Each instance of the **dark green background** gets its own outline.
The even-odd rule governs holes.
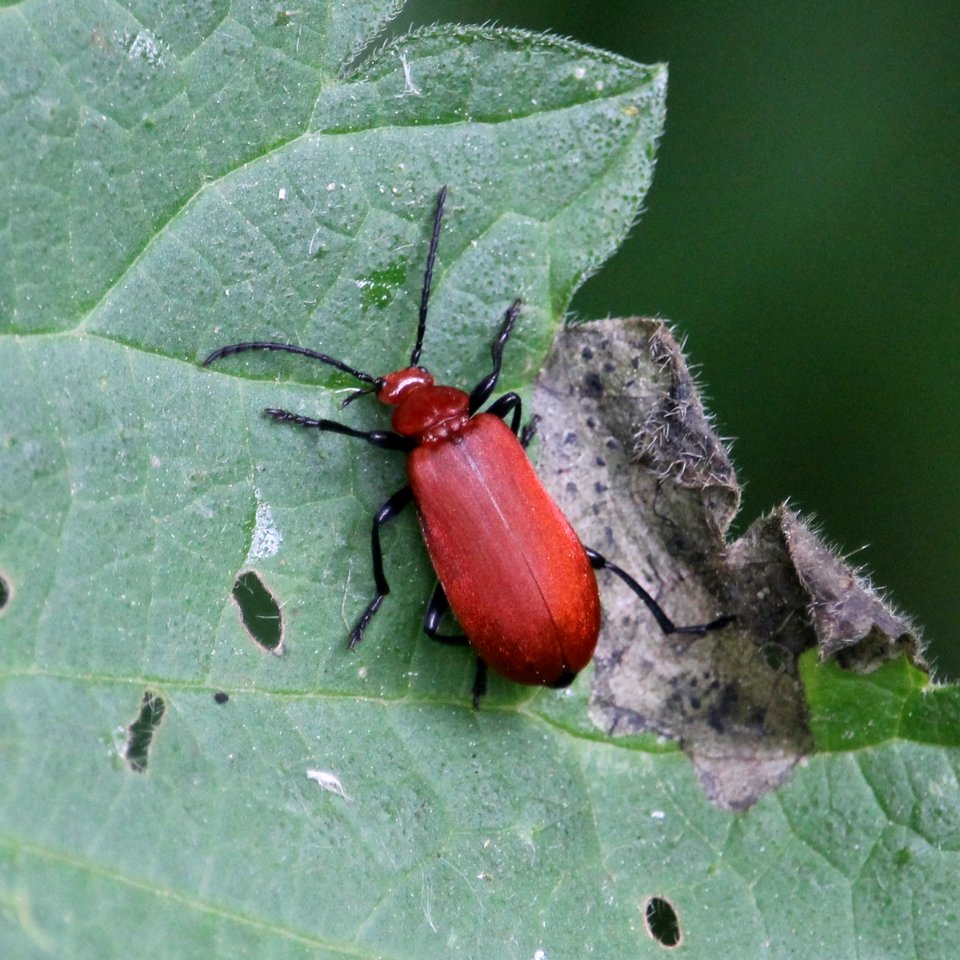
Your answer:
[[[642,313],[669,317],[688,338],[689,357],[698,364],[721,434],[735,438],[733,453],[746,489],[739,527],[784,498],[818,521],[820,528],[924,627],[942,676],[960,676],[960,622],[955,595],[960,568],[960,511],[955,490],[960,464],[960,169],[960,3],[722,3],[554,0],[410,0],[398,27],[441,21],[496,23],[558,32],[642,62],[670,62],[667,127],[644,217],[618,255],[578,293],[572,308],[583,318]]]

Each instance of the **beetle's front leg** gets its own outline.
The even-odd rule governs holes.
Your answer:
[[[361,431],[336,421],[325,419],[316,419],[278,408],[266,408],[263,413],[278,422],[285,422],[360,439],[380,448],[409,452],[415,444],[411,439],[387,430]]]
[[[487,400],[495,389],[501,370],[503,349],[511,333],[522,305],[521,301],[517,298],[511,305],[506,312],[499,331],[491,347],[491,354],[493,362],[493,370],[473,388],[469,396],[468,410],[471,415],[477,411]]]

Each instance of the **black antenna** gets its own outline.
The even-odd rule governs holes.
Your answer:
[[[341,371],[350,375],[363,382],[379,387],[381,383],[381,379],[347,365],[343,362],[324,354],[310,349],[287,343],[267,341],[254,341],[237,343],[224,346],[214,351],[204,359],[203,366],[207,366],[225,356],[248,351],[276,351],[292,353],[304,356],[332,366]]]
[[[438,194],[434,219],[423,284],[416,341],[411,355],[410,364],[411,368],[418,365],[424,337],[433,272],[441,229],[445,201],[447,193],[447,187],[443,186]]]

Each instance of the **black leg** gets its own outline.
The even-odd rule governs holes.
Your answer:
[[[311,418],[285,410],[274,408],[266,408],[264,413],[279,422],[293,423],[304,427],[322,430],[360,439],[380,448],[409,452],[415,444],[413,440],[402,436],[392,431],[361,431],[335,421]]]
[[[516,392],[509,392],[498,398],[485,412],[492,414],[506,421],[508,414],[511,418],[509,426],[514,434],[518,434],[520,430],[520,423],[522,416],[522,400]]]
[[[424,614],[423,623],[423,630],[430,639],[444,644],[459,646],[469,645],[469,639],[464,635],[449,635],[439,633],[439,625],[444,613],[448,610],[448,602],[442,586],[438,581],[431,596]]]
[[[537,424],[541,418],[538,414],[534,414],[525,426],[524,425],[519,434],[519,440],[522,447],[526,449],[537,433]]]
[[[441,618],[448,608],[448,603],[442,585],[438,582],[431,596],[426,609],[423,622],[423,628],[428,637],[443,644],[460,646],[469,645],[469,639],[463,635],[447,635],[438,633],[438,629]],[[472,701],[475,708],[479,707],[480,700],[486,692],[487,684],[487,668],[485,662],[477,656],[476,661],[476,671],[472,688]]]
[[[737,618],[733,615],[722,616],[706,624],[678,626],[669,617],[649,593],[630,575],[595,551],[589,548],[585,548],[592,567],[596,570],[606,569],[621,579],[644,603],[650,611],[665,634],[679,633],[700,635],[726,626]]]
[[[514,392],[508,392],[496,400],[486,411],[505,420],[507,416],[511,414],[510,428],[517,436],[522,446],[525,450],[537,432],[537,424],[540,419],[539,415],[534,415],[527,424],[520,428],[520,422],[522,418],[522,401],[519,395]]]
[[[472,687],[472,700],[474,708],[478,708],[482,697],[486,694],[487,686],[487,664],[478,656],[476,659],[476,670],[474,680]]]
[[[383,558],[380,540],[380,528],[400,513],[412,500],[412,490],[408,487],[404,487],[391,496],[380,508],[374,516],[371,541],[373,568],[376,591],[375,595],[357,622],[350,634],[349,645],[351,649],[360,642],[370,621],[379,608],[390,590],[383,568]]]
[[[521,302],[518,298],[511,305],[506,312],[498,334],[491,347],[491,354],[493,361],[493,368],[490,374],[478,383],[470,393],[468,409],[471,415],[477,411],[489,398],[496,386],[501,370],[503,349],[512,330],[521,307]]]

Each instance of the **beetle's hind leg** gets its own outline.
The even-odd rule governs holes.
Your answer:
[[[606,569],[618,577],[642,600],[656,620],[664,634],[689,634],[700,635],[725,627],[736,619],[735,615],[725,615],[705,624],[685,625],[676,625],[655,600],[632,576],[591,548],[585,548],[591,566],[596,570]]]
[[[423,621],[423,629],[427,636],[433,640],[448,645],[462,646],[469,645],[469,640],[465,635],[459,634],[451,635],[439,633],[439,625],[444,613],[449,609],[448,601],[442,586],[438,581],[425,610]],[[476,709],[487,688],[487,670],[486,663],[478,656],[476,660],[476,671],[472,688],[472,699]]]

